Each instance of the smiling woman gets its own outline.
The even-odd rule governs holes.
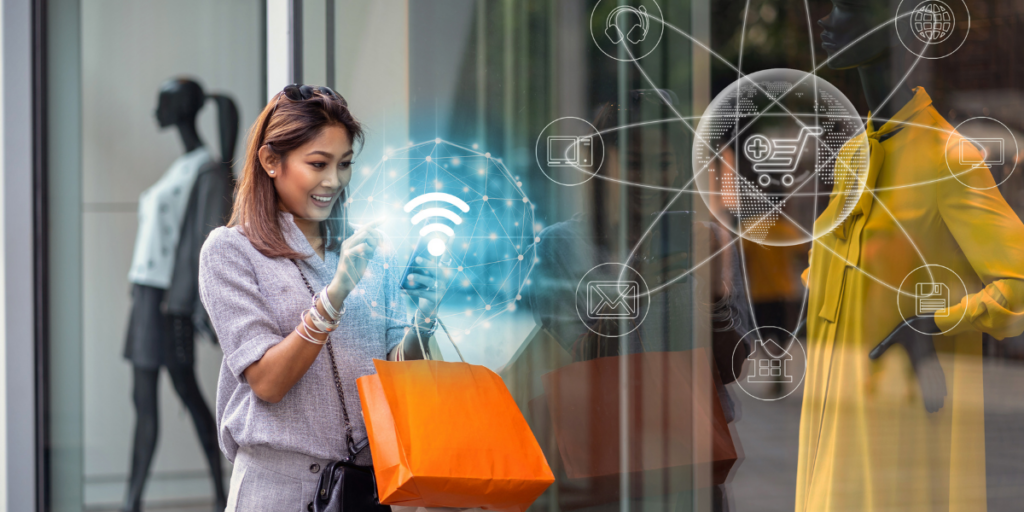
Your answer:
[[[292,85],[274,97],[253,125],[230,226],[214,230],[203,247],[200,265],[200,293],[225,351],[218,386],[217,417],[221,448],[234,464],[227,510],[275,511],[310,507],[321,472],[333,460],[350,460],[367,467],[370,462],[355,379],[374,372],[373,359],[410,359],[423,357],[418,340],[431,337],[437,305],[434,297],[443,296],[444,282],[428,270],[413,277],[421,287],[407,292],[418,305],[413,323],[383,312],[400,310],[400,273],[391,248],[382,246],[383,235],[372,222],[354,230],[347,222],[345,189],[350,180],[354,143],[362,141],[362,129],[343,98],[329,88]],[[355,489],[370,495],[374,489]]]

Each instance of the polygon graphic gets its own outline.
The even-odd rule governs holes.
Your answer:
[[[394,260],[403,273],[411,252],[422,243],[448,267],[450,283],[441,304],[438,316],[455,340],[479,327],[487,327],[496,316],[516,309],[536,260],[534,245],[539,230],[534,217],[534,206],[523,189],[522,181],[510,172],[501,160],[488,153],[443,140],[437,139],[386,152],[377,166],[355,169],[349,188],[349,222],[359,224],[378,219],[386,220],[381,229],[388,237],[386,243],[395,254]],[[406,299],[398,296],[393,303],[371,305],[379,314],[403,321],[408,319]]]

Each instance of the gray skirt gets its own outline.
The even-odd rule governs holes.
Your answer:
[[[312,503],[320,476],[322,470],[330,461],[292,452],[281,451],[263,446],[255,447],[240,447],[235,458],[231,479],[226,512],[306,512],[312,510]]]

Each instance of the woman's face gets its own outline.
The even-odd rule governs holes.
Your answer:
[[[824,29],[821,35],[822,47],[829,57],[828,66],[833,69],[849,69],[868,63],[881,55],[888,50],[892,26],[887,0],[832,0],[832,9],[827,16],[817,22]],[[871,31],[889,20],[889,26]],[[870,34],[859,40],[864,34]]]
[[[323,129],[317,137],[290,152],[282,159],[277,158],[266,145],[260,149],[260,158],[265,170],[274,181],[281,208],[299,219],[319,222],[327,219],[334,205],[351,179],[351,166],[354,153],[348,132],[343,126],[333,125]]]

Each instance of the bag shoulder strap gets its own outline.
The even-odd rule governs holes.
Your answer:
[[[349,452],[350,456],[355,455],[359,451],[356,446],[352,434],[352,428],[345,402],[344,393],[331,342],[329,336],[326,342],[326,346],[332,370],[335,385],[341,404],[341,408],[344,425],[346,446]],[[297,261],[293,259],[291,260],[297,269],[301,278],[311,296],[315,296],[315,292],[302,271]]]

